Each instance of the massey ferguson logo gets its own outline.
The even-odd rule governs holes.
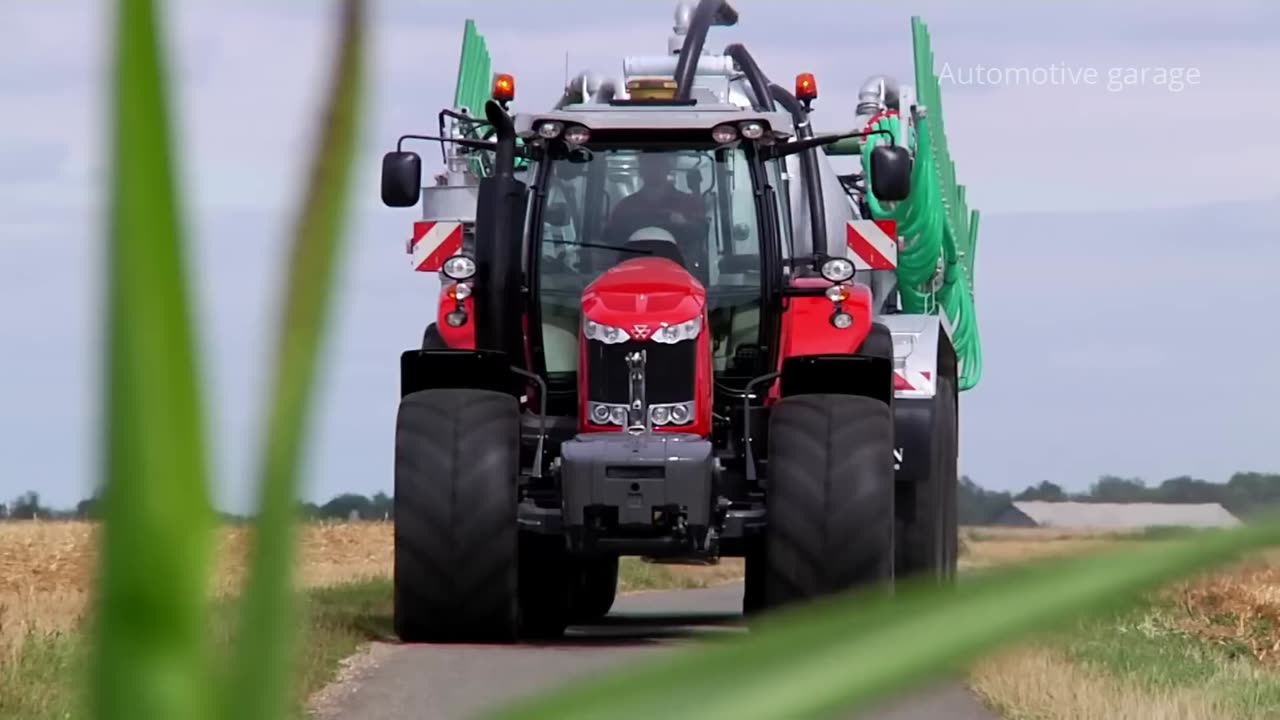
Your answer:
[[[633,334],[636,339],[643,340],[647,338],[649,334],[649,326],[646,324],[637,324],[633,326]]]

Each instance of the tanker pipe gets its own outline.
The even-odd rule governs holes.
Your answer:
[[[801,171],[804,179],[811,220],[811,231],[813,251],[826,253],[827,248],[827,230],[825,214],[825,202],[822,193],[822,183],[816,157],[817,147],[800,152]],[[813,129],[806,112],[798,100],[790,91],[775,83],[769,86],[772,97],[782,108],[790,113],[795,124],[797,139],[802,140],[813,137]]]
[[[675,74],[675,80],[677,84],[675,99],[679,101],[687,101],[691,99],[699,58],[703,50],[707,34],[712,25],[729,26],[736,24],[738,17],[737,12],[724,0],[701,0],[692,14],[680,53]]]
[[[724,48],[723,55],[732,58],[745,75],[753,92],[753,109],[757,111],[771,111],[775,110],[774,98],[770,95],[768,79],[761,70],[758,64],[745,46],[739,43],[734,43]]]
[[[897,81],[891,77],[885,76],[874,76],[864,83],[859,91],[856,112],[857,117],[870,117],[883,110],[899,110],[899,103],[900,93]]]
[[[595,103],[600,104],[607,103],[617,95],[617,85],[614,80],[602,77],[598,74],[588,71],[583,71],[566,84],[563,95],[554,106],[555,111],[561,109],[567,105],[582,103]]]

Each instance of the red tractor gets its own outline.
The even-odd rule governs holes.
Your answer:
[[[484,155],[488,173],[477,182],[423,188],[420,156],[400,149],[383,158],[382,198],[391,207],[427,206],[412,249],[416,268],[444,273],[438,323],[422,348],[403,353],[395,453],[395,628],[405,641],[503,641],[559,635],[570,624],[605,615],[613,603],[620,555],[695,561],[735,555],[747,558],[744,610],[749,613],[920,572],[950,574],[945,518],[908,518],[895,505],[895,351],[873,283],[859,281],[842,237],[828,243],[823,233],[794,231],[824,226],[832,213],[792,199],[823,192],[821,146],[865,133],[814,137],[807,118],[811,76],[802,77],[797,95],[767,80],[743,47],[732,45],[728,95],[697,85],[714,73],[697,67],[708,27],[737,19],[723,0],[706,0],[692,11],[679,53],[650,62],[659,72],[629,79],[625,98],[610,85],[575,89],[550,113],[509,114],[513,80],[501,75],[485,111],[488,139],[416,136]],[[902,200],[909,191],[912,158],[906,148],[880,144],[871,154],[872,192],[882,201]],[[902,544],[931,545],[928,558],[903,561]],[[467,197],[473,213],[431,210]]]

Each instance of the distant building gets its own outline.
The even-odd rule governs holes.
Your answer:
[[[1079,502],[1015,501],[995,518],[991,524],[1012,527],[1040,527],[1066,529],[1139,530],[1152,527],[1181,527],[1200,528],[1231,527],[1240,525],[1241,521],[1217,503],[1190,504],[1162,503],[1101,503]]]

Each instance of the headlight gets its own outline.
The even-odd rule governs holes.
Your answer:
[[[847,329],[852,325],[853,319],[851,315],[842,310],[838,310],[833,313],[830,319],[833,326],[839,329]]]
[[[700,316],[691,320],[682,323],[666,326],[654,334],[653,340],[660,343],[671,344],[695,338],[699,335],[702,327],[702,320]]]
[[[556,121],[545,121],[538,124],[537,131],[540,137],[547,139],[553,139],[559,136],[563,129],[563,124]]]
[[[687,424],[692,420],[694,402],[652,405],[650,408],[650,421],[657,426],[670,425],[678,426]]]
[[[608,344],[615,344],[625,342],[631,338],[626,331],[619,328],[598,323],[586,319],[583,326],[583,330],[584,334],[587,339],[594,340]]]
[[[670,414],[671,422],[676,425],[682,425],[688,422],[692,415],[692,407],[693,403],[680,403],[672,406]]]
[[[462,255],[457,255],[446,259],[442,266],[442,272],[449,278],[456,281],[467,280],[476,274],[476,263],[472,258]]]
[[[832,258],[825,261],[820,268],[820,272],[823,278],[836,283],[847,281],[854,276],[854,267],[851,261],[843,258]]]

